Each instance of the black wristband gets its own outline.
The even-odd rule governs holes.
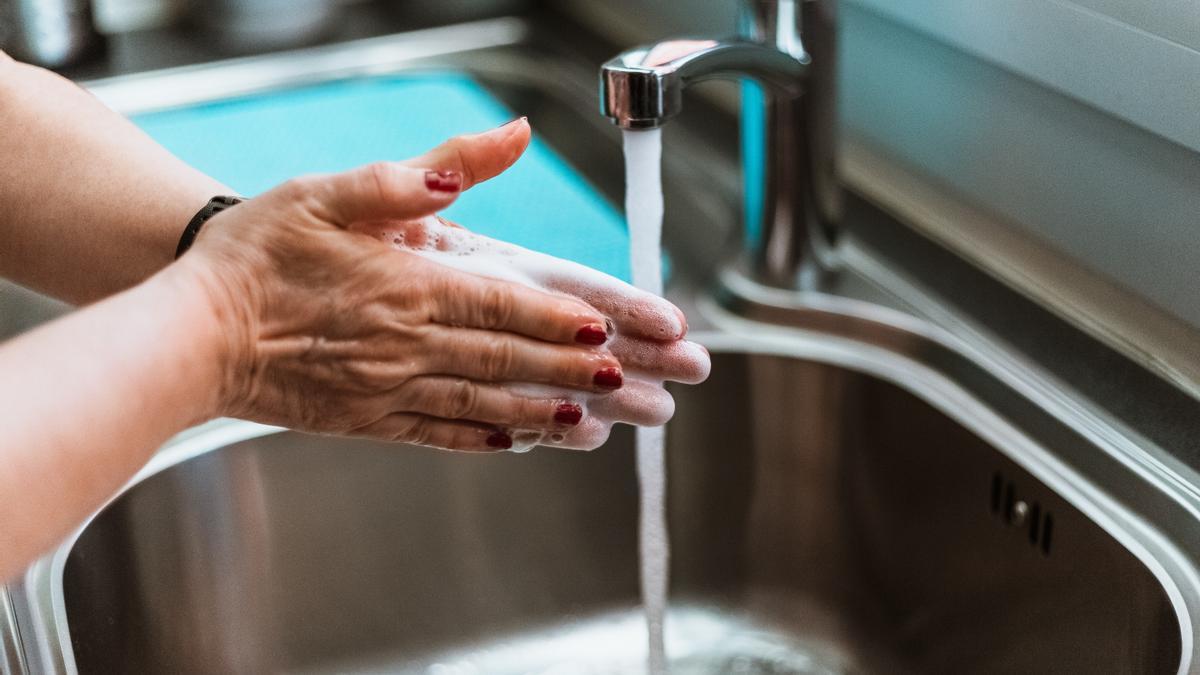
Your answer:
[[[203,225],[218,213],[244,201],[240,197],[228,196],[215,196],[192,218],[186,227],[180,239],[175,256],[176,260],[190,248]]]

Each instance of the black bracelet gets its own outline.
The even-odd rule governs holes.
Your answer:
[[[216,214],[244,201],[240,197],[228,196],[215,196],[193,217],[186,227],[180,239],[175,256],[176,260],[191,247],[202,226]]]

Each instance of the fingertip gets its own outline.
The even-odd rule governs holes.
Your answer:
[[[511,129],[509,133],[514,145],[519,147],[522,152],[527,147],[531,140],[532,136],[532,128],[527,117],[523,116],[509,124]]]
[[[527,116],[519,116],[485,133],[495,133],[504,136],[518,136],[523,135],[527,137],[531,134],[531,128]]]
[[[650,394],[644,394],[644,400],[637,402],[645,408],[640,411],[636,417],[627,421],[640,426],[649,426],[654,427],[666,425],[674,416],[676,405],[674,397],[665,388],[659,387]]]
[[[681,309],[676,306],[672,305],[680,325],[679,338],[682,339],[688,334],[688,324],[686,316]]]
[[[671,302],[660,296],[653,296],[665,321],[669,327],[667,329],[668,334],[665,339],[669,341],[682,339],[686,335],[688,330],[687,319],[683,312]]]
[[[486,132],[476,135],[476,138],[484,138],[497,144],[500,151],[496,153],[501,157],[500,168],[493,173],[499,173],[513,164],[522,156],[532,139],[532,131],[527,117],[521,116]]]
[[[512,166],[526,151],[532,139],[532,130],[526,117],[522,117],[507,125],[511,128],[503,141],[508,152],[504,164],[505,168]]]
[[[562,435],[552,435],[543,441],[543,445],[564,449],[586,451],[597,449],[607,441],[611,432],[612,422],[594,418],[588,417],[578,426]]]
[[[688,354],[685,362],[688,368],[687,372],[683,373],[681,379],[675,380],[685,384],[699,384],[705,381],[711,373],[712,363],[710,354],[707,348],[698,343],[683,340],[682,344]]]

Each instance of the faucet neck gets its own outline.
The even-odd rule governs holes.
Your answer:
[[[802,97],[783,96],[748,83],[743,89],[742,127],[748,273],[762,284],[785,289],[811,288],[819,278],[838,267],[835,251],[839,235],[842,197],[836,174],[836,28],[834,0],[748,0],[742,4],[741,29],[744,39],[771,46],[807,64]]]

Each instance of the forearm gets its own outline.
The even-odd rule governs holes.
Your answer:
[[[86,303],[133,286],[170,262],[183,227],[213,194],[229,193],[226,187],[180,161],[130,123],[71,82],[48,71],[12,61],[0,54],[0,201],[0,276],[73,303]]]
[[[147,461],[154,449],[176,432],[217,415],[221,386],[219,334],[216,320],[200,286],[172,267],[145,283],[44,326],[0,346],[0,560],[0,582],[14,574],[61,539],[107,499]]]

